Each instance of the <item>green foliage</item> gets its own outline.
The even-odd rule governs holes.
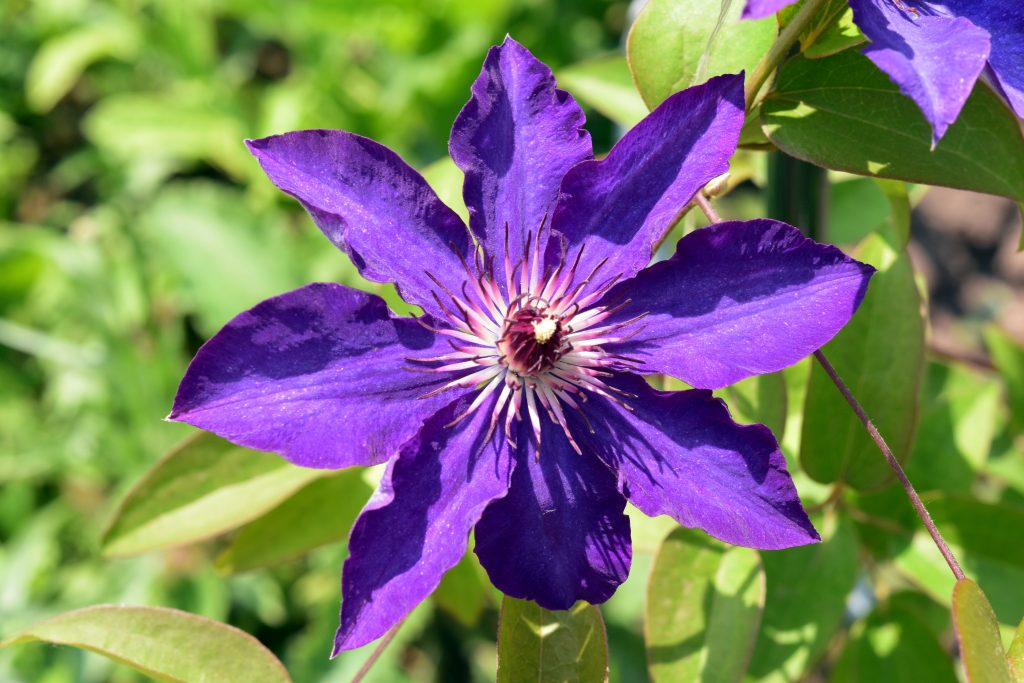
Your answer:
[[[163,608],[118,606],[91,607],[63,614],[35,625],[1,643],[0,647],[35,641],[72,646],[96,652],[128,665],[160,681],[187,683],[200,680],[212,683],[233,683],[237,681],[256,683],[288,683],[292,679],[274,655],[250,635],[231,626],[176,610]]]
[[[527,680],[543,683],[599,683],[608,681],[608,646],[604,623],[600,612],[596,607],[580,602],[567,611],[547,611],[533,602],[505,597],[502,602],[498,634],[498,683],[510,683]]]
[[[727,73],[750,72],[773,41],[776,33],[776,22],[771,17],[755,21],[740,21],[743,2],[721,3],[714,0],[650,0],[638,17],[629,34],[627,52],[635,83],[647,106],[652,109],[674,92],[702,82],[713,76]]]
[[[657,682],[692,681],[713,682],[737,682],[742,680],[756,640],[765,598],[765,576],[757,551],[723,544],[698,531],[680,528],[669,535],[660,548],[651,572],[646,603],[645,636],[651,680]]]
[[[969,579],[960,579],[953,591],[953,618],[968,683],[1012,683],[1012,678],[1006,659],[996,618],[984,594],[975,582]]]
[[[1024,156],[1024,139],[1016,118],[988,87],[979,83],[956,120],[933,151],[931,144],[931,130],[915,104],[899,92],[896,86],[863,55],[852,50],[822,59],[793,58],[781,70],[775,87],[761,106],[761,123],[770,140],[786,153],[825,167],[865,175],[961,188],[997,194],[1019,200],[1024,198],[1024,169],[1018,160]]]

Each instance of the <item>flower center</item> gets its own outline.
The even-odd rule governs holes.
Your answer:
[[[521,258],[513,265],[506,232],[504,263],[505,278],[503,291],[495,277],[493,260],[487,260],[478,249],[472,267],[463,260],[466,276],[459,296],[428,272],[439,290],[432,293],[448,324],[432,331],[449,337],[454,352],[432,358],[408,358],[414,362],[430,364],[429,372],[449,373],[455,377],[424,397],[456,387],[478,391],[470,406],[448,426],[454,425],[475,412],[487,398],[496,394],[487,439],[503,415],[506,439],[515,448],[512,426],[516,420],[527,419],[531,425],[539,457],[541,438],[541,410],[562,429],[575,451],[582,452],[570,431],[566,407],[583,414],[583,423],[589,426],[582,405],[591,393],[626,406],[620,397],[633,397],[603,381],[619,370],[635,370],[637,360],[607,351],[605,347],[624,340],[639,330],[626,331],[644,315],[620,323],[602,324],[630,301],[607,304],[601,300],[621,276],[615,274],[594,290],[586,291],[605,263],[599,263],[587,277],[577,281],[577,269],[583,253],[582,245],[570,265],[563,239],[561,260],[554,268],[541,274],[543,223],[536,235],[528,235]],[[450,303],[446,304],[440,293],[444,293]]]

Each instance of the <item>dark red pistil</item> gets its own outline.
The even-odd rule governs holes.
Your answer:
[[[525,307],[516,312],[506,323],[505,331],[498,345],[508,368],[520,375],[530,375],[537,374],[552,366],[564,354],[561,324],[558,319],[535,307]]]

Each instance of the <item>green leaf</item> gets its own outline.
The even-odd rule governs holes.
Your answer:
[[[822,351],[869,415],[900,461],[905,460],[912,445],[918,410],[919,391],[924,367],[924,325],[920,299],[908,253],[893,247],[875,233],[862,244],[855,255],[879,269],[870,282],[867,294],[853,318]],[[840,480],[858,489],[871,489],[883,485],[892,478],[892,472],[863,426],[819,364],[815,363],[811,371],[802,430],[800,456],[803,467],[813,479],[825,483]]]
[[[884,681],[888,683],[954,683],[958,680],[950,657],[926,623],[913,613],[894,604],[874,610],[867,619],[852,630],[852,638],[843,650],[829,679],[829,683],[861,683],[865,681]]]
[[[206,618],[167,608],[102,605],[73,611],[43,621],[0,643],[0,647],[36,641],[71,646],[95,652],[127,665],[160,681],[187,683],[202,681],[209,683],[284,683],[291,680],[286,670],[271,652],[250,635],[234,627]]]
[[[655,683],[685,681],[722,683],[742,680],[756,640],[765,598],[765,576],[757,550],[728,546],[692,529],[680,528],[673,532],[661,546],[651,571],[645,618],[645,636],[650,676]]]
[[[1013,680],[1017,683],[1024,683],[1024,619],[1022,619],[1017,628],[1007,654],[1007,659]]]
[[[777,29],[774,16],[754,21],[740,21],[743,3],[714,0],[650,0],[635,21],[628,36],[627,55],[636,85],[648,108],[652,109],[671,94],[716,75],[745,71],[749,73],[774,41]]]
[[[978,83],[959,116],[933,151],[931,147],[931,129],[914,102],[900,93],[896,85],[867,58],[853,50],[822,59],[793,58],[782,67],[774,88],[762,102],[762,125],[771,140],[786,153],[824,167],[855,173],[979,191],[1021,200],[1024,196],[1024,138],[1014,115],[987,86]]]
[[[636,88],[626,59],[620,55],[609,55],[580,62],[560,70],[557,75],[560,86],[567,89],[581,102],[593,108],[623,128],[631,128],[648,114],[648,109]]]
[[[1024,347],[998,327],[990,326],[984,332],[986,344],[993,362],[1005,382],[1011,417],[1011,423],[1016,433],[1024,432]]]
[[[206,539],[238,527],[271,510],[309,482],[324,475],[324,471],[297,467],[275,455],[241,448],[208,433],[200,433],[185,440],[161,459],[126,496],[102,538],[104,554],[111,556],[131,555]]]
[[[44,43],[34,56],[25,77],[26,101],[34,111],[42,113],[50,111],[57,103],[76,83],[86,68],[95,62],[108,57],[131,58],[137,50],[139,41],[139,31],[137,26],[121,17],[107,17],[96,23],[79,26]]]
[[[958,581],[953,591],[952,599],[954,624],[968,683],[1013,683],[1003,647],[998,624],[992,608],[981,589],[974,581],[965,578]]]
[[[983,585],[1001,624],[1013,625],[1018,622],[1024,602],[1024,546],[1020,542],[1020,529],[1024,528],[1024,506],[985,503],[963,495],[932,493],[922,496],[933,519],[967,574]],[[924,530],[919,530],[910,542],[895,558],[896,567],[936,600],[948,606],[954,585],[954,579],[940,553]]]
[[[516,683],[523,681],[542,683],[598,683],[608,681],[608,645],[603,620],[597,607],[580,601],[568,611],[547,611],[531,601],[519,600],[505,596],[502,602],[498,634],[498,683]]]
[[[320,546],[345,539],[360,510],[373,491],[363,478],[361,469],[352,469],[312,481],[269,512],[242,528],[216,560],[217,569],[226,573],[236,573],[274,564],[301,556]]]
[[[903,244],[909,237],[909,203],[905,184],[899,181],[865,178],[852,178],[829,184],[827,236],[830,243],[845,245],[852,245],[861,241],[871,233],[885,226],[895,232]]]
[[[767,579],[767,592],[760,634],[748,669],[749,679],[769,683],[785,683],[803,679],[804,674],[821,657],[842,620],[847,596],[853,588],[858,573],[856,537],[850,523],[845,518],[827,517],[823,526],[818,526],[824,540],[820,544],[761,554]]]
[[[783,438],[787,414],[787,393],[785,380],[780,372],[765,375],[753,376],[716,392],[720,396],[726,401],[735,420],[741,423],[761,423],[769,427],[780,442]]]
[[[432,595],[434,602],[462,624],[468,627],[476,626],[487,604],[489,587],[484,583],[481,576],[482,570],[474,553],[468,551],[461,561],[446,573]]]
[[[464,174],[449,156],[445,156],[423,168],[421,173],[443,202],[452,209],[468,224],[469,214],[464,202],[462,194]]]
[[[822,58],[868,41],[853,21],[853,13],[846,0],[827,0],[811,19],[799,36],[800,50],[805,57],[812,59]],[[793,16],[800,10],[804,1],[784,8],[779,12],[780,24],[784,26],[788,25]]]

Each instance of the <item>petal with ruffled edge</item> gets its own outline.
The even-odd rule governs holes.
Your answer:
[[[428,274],[428,270],[451,290],[457,292],[466,275],[456,251],[464,257],[472,253],[472,238],[459,217],[437,197],[426,181],[394,152],[374,141],[348,132],[334,130],[304,130],[246,142],[273,184],[299,201],[329,239],[348,254],[363,276],[375,282],[394,282],[405,300],[440,318],[443,314],[430,293],[438,288]]]
[[[760,19],[774,14],[784,7],[792,4],[797,0],[747,0],[741,18],[744,19]]]
[[[928,3],[914,3],[914,7],[889,0],[850,0],[856,24],[872,42],[862,51],[898,85],[900,90],[918,105],[933,130],[933,143],[937,142],[956,119],[986,63],[990,50],[989,33],[964,18],[943,15]]]
[[[744,117],[743,75],[719,76],[670,96],[622,138],[603,160],[585,161],[572,168],[562,182],[562,194],[553,216],[553,227],[567,238],[570,248],[586,244],[578,271],[586,275],[605,260],[595,284],[614,274],[629,278],[649,263],[654,245],[664,236],[681,211],[708,182],[728,170],[728,161],[735,150]],[[549,259],[556,260],[558,256],[549,250]]]
[[[486,253],[495,259],[497,269],[503,270],[505,229],[508,225],[508,246],[512,266],[521,258],[527,234],[536,234],[545,216],[553,211],[563,176],[576,163],[592,157],[591,136],[582,128],[586,117],[571,95],[557,88],[551,70],[517,42],[507,36],[502,45],[490,48],[480,74],[472,87],[472,95],[453,125],[449,147],[452,158],[465,173],[464,198],[470,213],[470,226],[483,243]],[[497,277],[503,289],[505,278]]]
[[[391,317],[382,298],[335,284],[318,283],[267,300],[234,318],[199,350],[180,384],[169,419],[185,422],[217,434],[241,446],[278,453],[299,466],[331,469],[382,462],[397,452],[398,447],[418,431],[423,421],[452,399],[451,394],[416,400],[439,385],[439,378],[406,370],[406,357],[432,357],[451,350],[446,342],[411,319]]]
[[[634,336],[613,347],[614,351],[640,360],[640,372],[670,374],[698,388],[721,388],[749,376],[776,371],[793,364],[828,342],[849,320],[861,302],[874,269],[843,254],[837,247],[814,242],[789,225],[768,219],[741,222],[726,222],[694,231],[679,241],[675,255],[646,269],[632,279],[618,285],[605,296],[608,303],[630,299],[630,303],[605,324],[627,320],[642,313],[648,313],[635,327],[621,331]]]
[[[942,5],[952,14],[964,17],[990,34],[991,50],[988,60],[993,78],[1017,115],[1024,118],[1024,4],[1018,0],[945,0]]]
[[[802,506],[777,443],[770,430],[762,425],[739,426],[732,420],[724,403],[703,389],[677,392],[656,391],[637,375],[621,375],[607,381],[615,387],[636,396],[625,400],[631,411],[604,399],[587,402],[587,413],[597,437],[584,433],[582,438],[618,473],[620,488],[631,503],[649,516],[669,515],[684,526],[700,528],[716,538],[737,545],[762,549],[781,549],[820,541]]]
[[[446,426],[469,404],[469,396],[448,405],[427,421],[419,435],[403,446],[398,457],[391,462],[379,488],[354,524],[349,541],[349,555],[342,570],[342,607],[333,654],[360,646],[383,635],[435,589],[444,573],[459,561],[466,551],[469,533],[489,502],[506,494],[514,460],[500,430],[485,441],[493,400],[455,427]]]
[[[616,488],[615,478],[607,466],[590,453],[577,454],[570,446],[561,430],[543,417],[542,446],[538,457],[532,435],[524,428],[520,429],[517,463],[508,495],[489,505],[475,530],[476,552],[494,585],[506,594],[517,598],[533,600],[546,609],[568,609],[579,599],[594,604],[605,602],[628,576],[631,559],[630,520],[624,515],[625,500]]]

